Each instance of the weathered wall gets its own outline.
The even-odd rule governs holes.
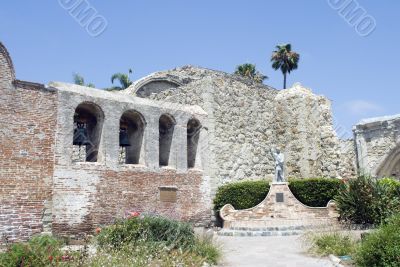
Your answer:
[[[167,90],[157,95],[150,96],[155,99],[185,104],[201,106],[208,114],[207,121],[209,137],[208,169],[204,169],[208,176],[212,177],[212,191],[215,192],[216,188],[223,183],[245,179],[259,179],[273,173],[272,157],[269,152],[270,147],[275,146],[275,133],[274,127],[270,123],[273,119],[273,100],[278,91],[257,84],[245,83],[239,78],[233,78],[229,75],[223,73],[200,69],[197,76],[193,75],[197,79],[188,84],[172,90]],[[195,70],[182,68],[183,75],[196,72]]]
[[[376,118],[366,119],[355,125],[353,129],[357,150],[358,167],[361,173],[371,174],[372,176],[385,177],[394,176],[400,179],[400,115],[394,115],[396,116],[391,116]]]
[[[203,179],[201,171],[192,170],[186,173],[178,173],[173,170],[164,170],[159,173],[150,172],[144,168],[136,168],[122,167],[118,170],[113,170],[104,166],[85,166],[81,165],[65,169],[58,168],[55,175],[53,214],[53,231],[58,234],[79,236],[86,232],[92,231],[95,227],[114,222],[118,218],[126,216],[128,212],[137,211],[141,213],[159,214],[176,219],[193,222],[200,225],[207,225],[210,221],[210,202],[207,198],[208,185]],[[177,203],[164,202],[160,199],[160,187],[172,187],[177,189]]]
[[[209,179],[203,172],[206,163],[203,159],[207,151],[207,128],[206,115],[201,108],[166,104],[139,98],[134,98],[121,95],[78,86],[59,83],[51,83],[58,91],[58,102],[56,162],[54,175],[53,204],[53,231],[59,234],[69,234],[78,235],[85,231],[89,231],[99,225],[109,223],[118,218],[123,217],[126,211],[136,211],[161,214],[178,219],[190,221],[204,225],[210,222],[211,216],[211,204]],[[75,109],[81,103],[92,103],[98,106],[104,115],[104,121],[101,133],[98,162],[72,162],[73,148],[72,144],[73,132],[73,118]],[[127,110],[135,110],[143,116],[145,123],[143,146],[143,161],[139,164],[121,164],[119,158],[119,138],[120,118]],[[169,164],[165,167],[159,167],[159,119],[162,114],[168,114],[174,117],[176,123],[172,141]],[[199,148],[196,155],[196,165],[194,169],[187,169],[187,124],[190,118],[197,118],[204,127],[200,133]],[[177,199],[176,203],[164,202],[160,199],[160,190],[163,186],[176,189]]]
[[[99,225],[110,223],[128,211],[136,211],[161,214],[174,218],[193,222],[204,225],[210,222],[211,214],[211,204],[209,178],[203,171],[207,163],[206,158],[208,144],[206,114],[201,108],[153,101],[79,86],[60,83],[53,83],[49,86],[16,80],[11,60],[5,48],[0,43],[0,236],[11,241],[25,240],[34,234],[46,231],[64,235],[70,234],[79,236]],[[98,142],[98,154],[96,162],[77,162],[73,160],[76,150],[73,145],[74,127],[74,118],[78,104],[88,103],[99,108],[102,120],[99,126],[100,134],[94,134]],[[120,159],[119,133],[121,116],[127,111],[135,110],[143,115],[145,123],[141,157],[139,164],[121,164]],[[172,138],[168,167],[159,167],[159,119],[162,114],[173,116],[176,123]],[[188,169],[187,126],[190,119],[197,119],[201,125],[194,166]],[[176,191],[176,200],[172,197],[161,198],[161,190]]]
[[[346,171],[347,165],[341,164],[341,146],[332,125],[332,119],[330,103],[325,97],[313,94],[310,90],[298,85],[290,89],[279,91],[264,85],[257,84],[239,77],[216,71],[189,66],[155,74],[159,80],[162,76],[180,81],[184,85],[152,95],[148,98],[173,102],[200,106],[208,113],[209,137],[209,152],[207,173],[212,179],[213,192],[217,186],[224,183],[244,179],[262,179],[273,174],[274,164],[269,150],[273,147],[281,147],[286,155],[287,177],[337,177],[351,175],[354,170]],[[124,92],[130,94],[141,89],[139,85],[132,86]],[[152,80],[150,75],[147,79]]]
[[[333,128],[330,102],[327,98],[313,94],[309,89],[303,87],[299,84],[295,84],[292,88],[280,91],[275,99],[275,120],[271,121],[276,127],[276,136],[277,142],[282,148],[286,156],[286,170],[288,175],[292,177],[340,177],[340,154],[339,141]]]
[[[43,230],[43,217],[46,206],[51,197],[52,180],[54,161],[54,143],[56,120],[56,93],[48,90],[41,85],[18,81],[15,81],[11,61],[5,49],[0,42],[0,235],[7,236],[10,241],[26,239],[30,236]]]

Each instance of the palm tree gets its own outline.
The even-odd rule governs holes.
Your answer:
[[[73,76],[74,84],[82,86],[85,86],[95,88],[95,85],[93,83],[89,83],[85,85],[84,77],[77,73],[73,73]]]
[[[114,83],[114,80],[118,80],[121,86],[116,86],[109,89],[111,90],[122,90],[127,88],[133,83],[130,79],[130,74],[132,73],[132,69],[129,69],[128,74],[118,73],[113,74],[111,78],[111,82]]]
[[[248,78],[258,83],[262,83],[265,79],[267,79],[269,78],[256,70],[256,66],[254,64],[246,63],[245,64],[239,65],[237,66],[235,71],[234,74],[237,75]]]
[[[276,46],[276,50],[274,51],[273,52],[271,57],[272,67],[276,70],[280,69],[282,72],[284,76],[284,89],[286,89],[286,75],[292,71],[298,68],[298,64],[300,57],[298,53],[291,51],[291,44],[281,44],[283,45],[278,45]]]

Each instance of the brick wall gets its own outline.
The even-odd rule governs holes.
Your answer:
[[[53,207],[53,231],[60,235],[78,236],[85,232],[90,232],[96,227],[111,223],[117,219],[123,217],[130,211],[137,211],[141,213],[160,214],[174,219],[195,222],[202,224],[210,221],[210,206],[202,191],[202,173],[195,171],[179,174],[172,170],[166,170],[159,173],[147,172],[139,169],[135,170],[115,171],[96,168],[91,168],[89,162],[87,166],[80,166],[73,169],[56,171],[55,177]],[[176,187],[177,197],[176,203],[161,201],[159,187]]]
[[[2,67],[0,89],[0,209],[0,234],[8,237],[10,241],[26,239],[33,234],[43,231],[42,218],[46,201],[51,198],[51,189],[54,161],[54,153],[53,149],[56,120],[55,110],[56,100],[54,92],[46,91],[41,85],[16,81],[11,84],[10,76],[4,76],[5,65],[3,56],[0,63]]]

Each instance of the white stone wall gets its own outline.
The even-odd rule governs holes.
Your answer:
[[[331,104],[327,98],[313,94],[310,89],[304,88],[299,84],[295,84],[292,88],[280,91],[275,99],[275,125],[277,132],[276,137],[283,150],[286,154],[286,166],[289,176],[302,177],[337,177],[341,176],[339,169],[340,161],[340,144],[332,125]]]
[[[373,176],[383,177],[396,175],[400,178],[400,115],[393,116],[389,116],[362,120],[361,122],[354,126],[353,131],[355,136],[357,152],[358,167],[361,173],[369,174]]]

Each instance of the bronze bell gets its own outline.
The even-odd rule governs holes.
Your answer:
[[[84,123],[77,123],[77,127],[74,130],[73,145],[84,146],[89,145],[90,143],[88,136],[87,130],[84,126]]]
[[[120,128],[119,139],[119,143],[121,147],[126,147],[131,146],[130,142],[129,141],[128,133],[126,128]]]

